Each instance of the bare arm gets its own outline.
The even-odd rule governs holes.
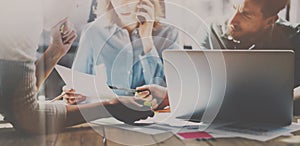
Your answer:
[[[67,120],[66,126],[70,126],[101,118],[111,117],[112,116],[119,120],[129,124],[131,124],[138,120],[143,119],[145,119],[150,116],[154,116],[154,114],[152,110],[148,107],[146,107],[137,103],[137,99],[135,99],[132,97],[118,97],[120,98],[116,98],[109,101],[77,105],[66,105],[67,111]]]
[[[66,105],[67,113],[66,126],[70,126],[87,122],[88,121],[90,121],[101,118],[111,117],[110,113],[105,109],[105,105],[107,105],[107,106],[111,103],[107,102],[98,102],[96,103],[87,104],[75,105]]]
[[[153,43],[152,33],[155,19],[154,4],[150,1],[142,1],[138,6],[138,8],[144,10],[142,11],[137,12],[137,15],[145,18],[145,22],[140,22],[139,31],[140,36],[141,38],[144,51],[144,54],[146,54],[150,52],[154,47],[154,41]]]
[[[65,18],[53,27],[51,31],[52,42],[49,46],[46,51],[42,56],[41,58],[36,61],[36,80],[37,78],[36,85],[38,89],[40,89],[39,88],[50,74],[52,71],[54,67],[63,56],[67,53],[71,46],[71,45],[76,38],[76,34],[74,30],[71,28],[67,18]],[[63,30],[60,29],[64,28],[63,29]]]

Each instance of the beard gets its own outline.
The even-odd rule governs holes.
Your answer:
[[[267,31],[261,28],[254,31],[247,31],[243,29],[238,27],[234,27],[234,28],[229,26],[228,25],[226,34],[231,37],[235,40],[242,41],[240,42],[245,42],[249,41],[251,42],[255,40],[260,37],[260,36],[266,32]]]

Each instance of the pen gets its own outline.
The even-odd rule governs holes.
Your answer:
[[[151,94],[150,90],[148,89],[140,90],[130,89],[124,88],[120,88],[113,86],[109,85],[107,86],[111,89],[117,90],[121,90],[133,93],[137,93],[145,91],[146,91],[150,92],[144,97],[142,98],[145,98]],[[152,101],[144,101],[142,102],[138,102],[138,103],[148,107],[151,107],[152,105]]]
[[[121,90],[134,93],[137,92],[137,93],[145,91],[148,91],[150,95],[150,93],[151,93],[149,89],[141,90],[131,89],[123,88],[119,88],[114,86],[108,85],[108,86],[110,89]]]

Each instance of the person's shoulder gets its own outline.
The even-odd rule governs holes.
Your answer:
[[[299,48],[300,46],[300,24],[294,24],[282,19],[279,19],[276,23],[274,30],[275,31],[274,33],[278,35],[277,37],[285,38],[289,40],[292,44],[295,47]]]
[[[97,18],[98,19],[96,19],[92,22],[87,23],[84,27],[82,33],[83,34],[95,37],[104,37],[104,38],[111,35],[112,34],[113,34],[116,29],[116,27],[115,25],[111,25],[105,22],[104,22]]]
[[[102,30],[98,28],[101,28],[97,26],[96,25],[96,21],[92,21],[94,22],[90,22],[85,25],[82,30],[82,34],[91,35],[92,34],[96,34],[100,32]]]
[[[300,24],[292,23],[283,19],[278,19],[278,21],[276,21],[276,29],[280,31],[287,33],[285,34],[293,35],[300,34]]]
[[[226,35],[226,28],[228,21],[226,20],[222,21],[224,22],[217,21],[210,23],[210,30],[211,34],[216,35],[214,36],[220,37],[224,35],[225,33]]]

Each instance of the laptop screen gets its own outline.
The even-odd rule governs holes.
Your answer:
[[[290,125],[292,118],[292,105],[294,72],[294,56],[293,52],[289,51],[262,50],[258,51],[240,50],[220,50],[218,51],[214,50],[198,51],[179,50],[175,51],[167,51],[163,52],[165,71],[169,95],[171,112],[174,117],[180,117],[208,123],[229,122],[255,123],[264,124],[269,124],[281,126]]]

